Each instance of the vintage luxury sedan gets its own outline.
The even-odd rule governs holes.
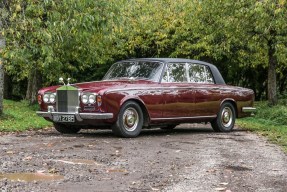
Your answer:
[[[132,59],[120,61],[113,64],[104,77],[102,81],[87,82],[83,83],[69,84],[69,78],[66,85],[62,77],[60,80],[64,85],[44,88],[38,91],[38,102],[40,106],[40,110],[37,114],[54,123],[55,129],[62,133],[76,133],[82,129],[92,128],[96,129],[107,128],[111,128],[116,135],[123,137],[134,137],[138,136],[143,128],[158,127],[164,129],[172,129],[181,123],[210,122],[213,129],[218,132],[228,132],[232,130],[235,122],[235,118],[245,117],[250,115],[257,110],[253,107],[254,99],[254,92],[249,89],[226,85],[224,80],[216,66],[205,62],[187,59],[167,58],[143,58],[139,59]]]

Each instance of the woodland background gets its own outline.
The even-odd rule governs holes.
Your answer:
[[[0,61],[0,112],[2,111],[2,99],[27,99],[31,104],[35,102],[38,89],[42,87],[57,84],[60,76],[65,78],[71,77],[73,82],[100,80],[112,63],[122,59],[138,57],[168,57],[189,58],[201,60],[216,64],[228,84],[237,85],[254,89],[256,96],[256,100],[268,100],[270,105],[276,105],[279,98],[287,98],[287,0],[143,0],[4,0],[0,0]]]

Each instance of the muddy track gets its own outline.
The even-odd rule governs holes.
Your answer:
[[[130,139],[117,138],[108,130],[101,131],[89,130],[83,130],[79,134],[67,135],[60,134],[53,129],[47,129],[39,131],[29,131],[16,134],[1,134],[0,139],[1,154],[0,177],[0,190],[5,191],[167,191],[268,191],[287,191],[287,157],[278,146],[269,143],[263,138],[251,133],[238,129],[231,133],[216,133],[207,125],[196,125],[184,124],[171,131],[157,129],[144,131],[138,138]]]

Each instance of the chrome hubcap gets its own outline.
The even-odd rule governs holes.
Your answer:
[[[229,108],[227,107],[223,109],[222,112],[221,117],[222,125],[227,128],[228,127],[232,124],[233,118],[232,110]]]
[[[129,108],[127,109],[126,109],[123,115],[123,125],[125,129],[125,130],[129,131],[133,131],[137,128],[139,121],[139,116],[137,111],[133,108]]]

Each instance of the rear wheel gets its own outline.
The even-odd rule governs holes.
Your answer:
[[[73,125],[60,124],[54,123],[54,126],[57,131],[61,133],[67,134],[71,134],[78,133],[81,129],[80,127]]]
[[[117,122],[113,125],[112,130],[116,135],[129,138],[138,136],[140,133],[142,129],[143,123],[143,113],[140,107],[136,102],[132,101],[127,101],[121,108],[119,113],[118,115]]]
[[[218,114],[216,119],[214,119],[211,123],[213,129],[217,132],[229,132],[234,128],[235,120],[235,109],[231,102],[226,102],[224,103],[223,103]]]

